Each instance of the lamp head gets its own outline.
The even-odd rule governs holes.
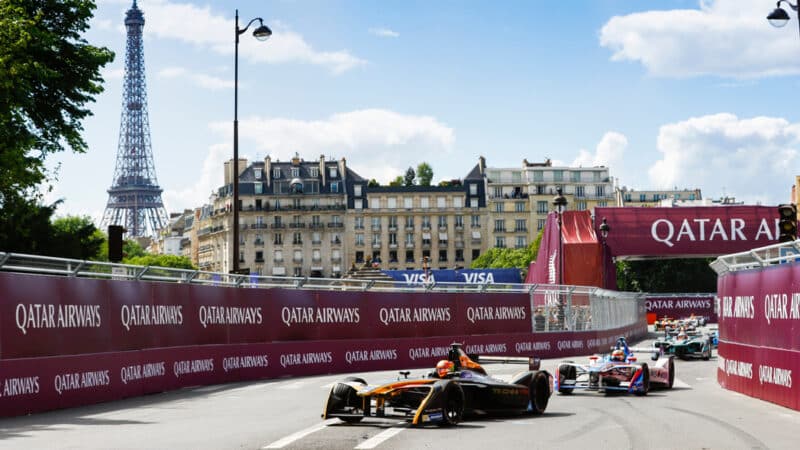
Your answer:
[[[272,31],[265,25],[261,19],[259,19],[260,24],[261,25],[254,30],[253,35],[257,40],[262,41],[266,41],[272,35]]]
[[[599,227],[599,231],[600,229],[603,238],[606,239],[610,230],[611,227],[608,225],[607,220],[608,219],[604,218],[603,217],[601,225]]]
[[[767,19],[771,25],[777,28],[780,28],[786,25],[790,19],[788,13],[783,9],[777,6],[767,17]]]

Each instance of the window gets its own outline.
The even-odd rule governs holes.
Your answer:
[[[474,228],[478,228],[481,226],[480,223],[480,216],[476,215],[472,215],[471,218],[471,227]]]
[[[425,229],[430,229],[431,225],[430,218],[430,216],[422,216],[422,228]]]
[[[470,195],[474,195],[473,196],[478,194],[478,185],[475,183],[470,183],[469,186],[469,191]]]
[[[506,246],[506,241],[504,236],[499,236],[495,237],[495,247],[498,248],[505,248]]]
[[[646,194],[640,194],[639,199],[640,202],[646,202]]]
[[[273,178],[277,179],[281,177],[281,169],[279,168],[274,168],[273,171]]]
[[[578,197],[585,197],[585,186],[581,185],[579,185],[575,187],[575,196]]]
[[[441,262],[446,262],[447,260],[447,250],[439,250],[439,257],[438,261]]]
[[[479,206],[479,200],[476,198],[471,198],[470,201],[470,207],[473,208],[478,208]]]
[[[599,197],[604,197],[605,195],[605,186],[603,185],[597,185],[596,187],[595,185],[596,196]]]
[[[455,218],[455,226],[458,230],[458,228],[463,228],[463,216],[461,215],[456,215]]]
[[[338,261],[341,257],[341,255],[340,250],[336,249],[331,251],[333,252],[331,253],[333,262],[334,261]]]
[[[524,236],[517,236],[516,239],[516,248],[524,248],[527,246],[526,243],[526,237]]]
[[[316,167],[313,167],[309,168],[309,173],[310,177],[316,178],[319,177],[319,169]]]
[[[555,170],[553,171],[554,181],[558,182],[562,182],[564,179],[564,171],[562,170]]]
[[[364,217],[362,216],[358,216],[354,218],[355,222],[354,227],[356,229],[363,229],[364,227]]]
[[[292,167],[294,168],[291,168],[291,176],[294,178],[296,178],[300,176],[300,169],[296,167]]]
[[[404,201],[404,208],[409,209],[411,209],[413,206],[413,198],[408,197],[403,199]]]
[[[274,244],[277,245],[282,245],[283,243],[282,237],[282,233],[276,233],[274,236]]]
[[[261,182],[258,182],[254,183],[254,194],[262,194],[263,185]]]
[[[375,246],[379,246],[381,245],[380,234],[378,233],[373,233],[372,236],[372,245]]]
[[[601,180],[601,173],[599,172],[593,172],[593,181],[596,182],[600,182]]]
[[[341,223],[341,216],[337,215],[333,215],[332,217],[332,221],[335,226],[339,226]]]
[[[498,202],[496,203],[495,204],[495,212],[503,212],[504,210],[504,203],[502,202]]]
[[[597,207],[607,207],[607,201],[598,201]]]
[[[412,246],[413,248],[414,240],[414,235],[409,233],[405,235],[405,241],[407,246]]]
[[[463,206],[463,201],[462,197],[453,197],[452,202],[453,200],[453,207],[456,208],[462,208]]]
[[[274,253],[274,261],[277,262],[281,262],[283,261],[283,257],[282,250],[275,250]]]
[[[533,181],[537,182],[541,182],[544,181],[543,171],[541,170],[537,170],[533,171]]]
[[[624,202],[625,201],[630,202],[632,197],[632,195],[628,193],[627,193],[623,195]]]
[[[334,193],[338,193],[339,191],[339,182],[334,182],[331,182],[331,192]]]
[[[381,228],[381,218],[379,217],[372,217],[371,221],[372,225],[371,224],[372,230],[380,230]]]
[[[380,198],[371,198],[370,201],[370,208],[373,209],[379,209],[380,207]]]
[[[512,182],[515,183],[520,183],[522,180],[522,173],[519,171],[515,171],[511,173],[512,177]]]
[[[414,228],[414,217],[412,216],[406,216],[405,221],[405,228],[408,230],[413,230]]]
[[[397,198],[395,197],[389,197],[387,200],[387,207],[390,209],[396,209],[397,207]]]
[[[358,184],[355,184],[354,187],[354,196],[357,197],[361,197],[362,193],[362,185]]]
[[[321,242],[321,233],[319,232],[313,232],[312,235],[312,244],[320,244]]]
[[[543,229],[545,225],[546,221],[546,219],[537,219],[537,231],[539,231]]]
[[[264,228],[263,223],[264,216],[256,216],[256,228]]]
[[[303,260],[302,251],[303,250],[294,250],[293,255],[293,260],[296,262],[300,262]]]
[[[480,255],[480,249],[473,249],[472,252],[472,260],[473,260],[477,259]]]
[[[314,262],[318,262],[321,261],[321,253],[319,249],[314,249],[312,252],[312,259]]]
[[[297,232],[293,233],[293,244],[297,245],[298,244],[302,244],[302,236],[300,232]]]
[[[537,201],[537,214],[547,214],[548,210],[548,202],[546,201]]]
[[[430,206],[429,201],[430,201],[429,197],[421,197],[420,200],[421,204],[421,208],[429,208]]]
[[[495,186],[493,189],[493,196],[496,197],[502,197],[502,187],[499,186]]]
[[[263,251],[256,251],[255,254],[255,262],[264,262]]]
[[[362,251],[356,251],[355,255],[355,259],[356,263],[363,263],[364,261],[364,252]]]
[[[525,210],[525,202],[515,202],[515,212],[524,212]]]
[[[437,198],[437,208],[446,208],[446,197],[440,196],[438,197]]]
[[[414,255],[414,251],[412,250],[408,250],[406,251],[405,262],[410,263],[414,263],[415,261]]]
[[[397,256],[398,252],[395,250],[390,250],[389,253],[389,261],[390,263],[394,263],[398,262],[398,258]]]
[[[528,231],[527,230],[526,219],[516,219],[515,222],[515,231],[520,232]]]
[[[333,166],[332,166],[328,168],[329,170],[329,176],[330,178],[334,178],[338,177],[338,171],[337,167]]]
[[[364,244],[364,234],[362,233],[356,233],[355,236],[355,245],[359,246],[363,246]]]
[[[389,222],[388,226],[390,230],[396,230],[397,228],[397,224],[398,220],[397,216],[389,216],[388,220]]]
[[[363,209],[364,201],[366,200],[360,199],[355,199],[353,205],[354,203],[354,209],[362,210]]]
[[[393,246],[396,246],[397,244],[397,233],[389,233],[388,237],[389,239],[389,244]]]
[[[263,245],[264,241],[263,240],[263,235],[261,234],[256,234],[255,237],[255,244],[258,245]]]
[[[438,216],[438,227],[441,228],[447,228],[448,225],[447,220],[447,216],[441,215],[443,216]]]
[[[587,202],[585,201],[577,201],[576,204],[576,209],[579,211],[583,211],[587,209]]]
[[[302,275],[302,267],[294,267],[293,270],[293,276],[297,277],[301,277]]]
[[[254,170],[254,177],[256,180],[260,180],[262,177],[262,170],[259,168],[255,169]]]
[[[505,228],[504,219],[496,219],[495,222],[494,231],[497,232],[504,232]]]
[[[581,173],[578,171],[572,171],[571,174],[571,181],[576,183],[581,181]]]

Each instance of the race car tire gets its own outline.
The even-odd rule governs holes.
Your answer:
[[[642,389],[640,390],[634,391],[635,395],[640,396],[646,396],[649,391],[650,385],[650,377],[648,365],[645,363],[641,365],[643,375],[642,382]]]
[[[550,384],[547,372],[542,371],[538,371],[533,373],[529,387],[529,394],[531,410],[529,411],[534,415],[540,415],[544,413],[547,407],[550,395]]]
[[[443,419],[442,426],[453,426],[458,424],[461,420],[463,416],[465,403],[465,398],[463,390],[457,382],[449,382],[444,388],[441,397]]]
[[[331,390],[327,404],[327,412],[330,413],[339,410],[339,411],[348,409],[359,410],[362,404],[362,400],[357,395],[356,389],[349,385],[344,383],[337,383]],[[341,420],[347,423],[358,423],[363,419],[363,415],[358,417],[340,417]],[[348,377],[343,381],[350,381],[366,383],[360,379],[352,377]]]
[[[675,375],[674,368],[675,370],[674,359],[672,358],[669,359],[668,368],[669,372],[667,389],[672,389],[673,387]]]
[[[577,372],[575,367],[570,365],[560,365],[558,369],[559,383],[559,387],[558,392],[563,395],[569,395],[573,393],[574,388],[566,388],[562,387],[564,380],[575,380],[577,377]],[[564,363],[572,363],[572,361],[564,361]]]

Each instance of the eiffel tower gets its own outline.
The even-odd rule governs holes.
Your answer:
[[[168,224],[168,217],[161,198],[162,191],[157,182],[151,145],[147,103],[142,34],[145,21],[143,14],[134,0],[131,8],[126,13],[125,24],[127,31],[127,37],[122,112],[115,171],[112,182],[112,186],[108,191],[109,197],[101,224],[102,229],[109,225],[120,225],[126,228],[129,237],[153,236]]]

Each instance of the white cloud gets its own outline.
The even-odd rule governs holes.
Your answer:
[[[156,75],[161,78],[174,78],[187,79],[192,82],[196,86],[212,90],[225,89],[234,89],[234,81],[199,73],[193,72],[181,67],[168,67],[161,70]]]
[[[652,11],[612,17],[600,30],[600,45],[613,50],[612,61],[639,61],[651,75],[678,78],[706,75],[740,79],[800,74],[800,60],[797,56],[800,49],[795,25],[777,29],[769,25],[765,17],[774,8],[770,2],[754,2],[750,0],[709,0],[699,2],[699,9]],[[796,14],[791,13],[792,21],[797,20]]]
[[[453,130],[432,117],[405,115],[383,109],[370,109],[336,114],[324,120],[306,121],[293,119],[253,117],[240,121],[240,156],[253,161],[257,154],[259,159],[268,153],[273,160],[289,160],[297,151],[304,159],[317,158],[321,155],[338,159],[345,157],[348,161],[348,166],[364,178],[374,178],[384,184],[404,173],[407,167],[441,156],[445,162],[452,151],[455,139]],[[193,185],[180,189],[165,188],[163,199],[172,212],[207,203],[211,192],[223,184],[223,163],[232,158],[231,127],[229,122],[212,123],[210,127],[224,137],[225,142],[210,147],[200,175]],[[433,168],[441,167],[440,174],[449,169],[431,161]],[[458,177],[449,175],[441,178]]]
[[[390,29],[384,28],[370,28],[369,33],[376,36],[381,37],[395,38],[399,37],[399,33]]]
[[[648,169],[651,181],[656,188],[689,187],[700,187],[706,197],[718,196],[725,192],[749,203],[779,204],[789,200],[790,190],[800,158],[800,124],[790,123],[783,118],[761,117],[741,119],[730,113],[719,113],[661,126],[657,142],[658,150],[664,155]]]
[[[573,167],[578,166],[589,167],[600,166],[613,167],[622,161],[625,150],[628,144],[628,140],[624,135],[617,132],[610,131],[605,134],[597,146],[594,154],[589,153],[587,150],[581,148],[578,157],[569,165]]]
[[[124,68],[115,68],[105,67],[101,69],[101,75],[105,81],[122,79],[124,76]]]
[[[220,54],[233,54],[235,46],[230,31],[234,23],[232,18],[216,14],[209,6],[201,7],[186,3],[175,3],[158,0],[140,2],[140,7],[144,12],[146,21],[145,34],[159,38],[175,39],[215,51]],[[240,56],[254,62],[263,62],[272,64],[299,63],[318,65],[326,68],[336,75],[367,63],[346,50],[332,51],[321,51],[316,49],[304,39],[302,35],[293,31],[287,25],[267,20],[273,34],[267,42],[260,42],[250,36],[251,32],[260,24],[257,20],[241,37],[239,46]],[[252,17],[243,15],[239,20],[239,27],[245,27]]]

